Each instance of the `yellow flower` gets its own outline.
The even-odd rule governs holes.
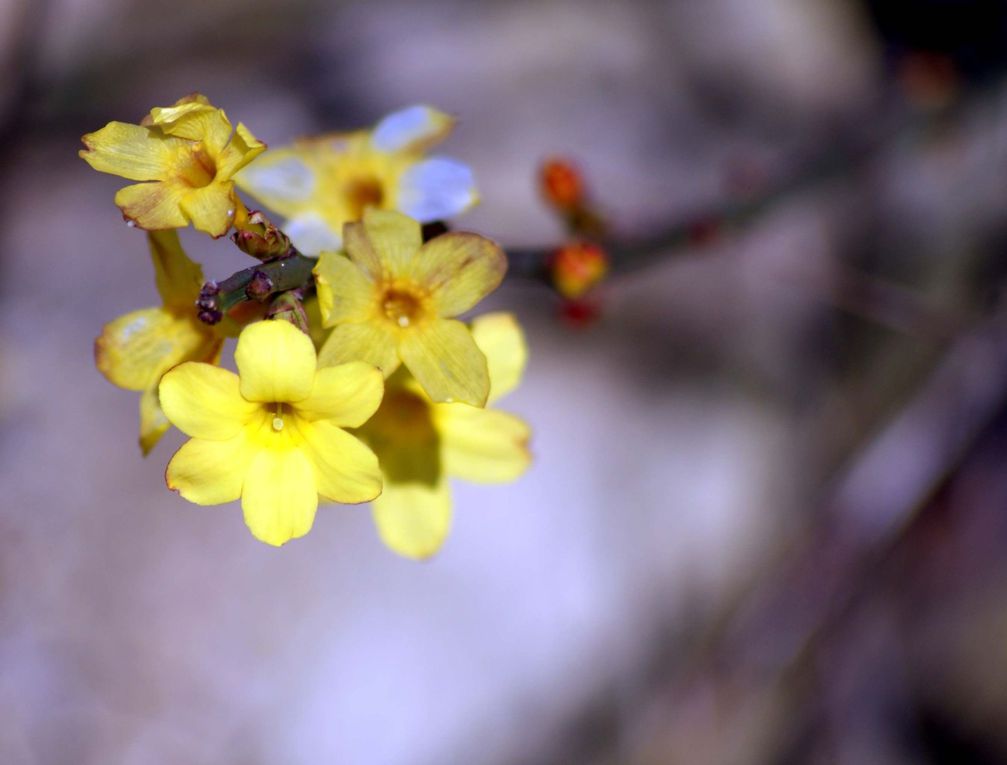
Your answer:
[[[500,284],[507,268],[506,256],[494,242],[473,233],[452,232],[422,243],[420,224],[401,213],[369,209],[360,223],[347,223],[344,229],[346,254],[323,252],[315,271],[319,303],[325,325],[335,327],[319,353],[321,366],[359,359],[379,367],[387,378],[403,362],[433,400],[439,402],[457,401],[483,407],[490,387],[485,358],[465,324],[451,318],[468,310]]]
[[[447,136],[454,123],[451,117],[428,106],[413,106],[386,116],[373,129],[301,140],[292,146],[268,152],[262,159],[236,176],[239,186],[273,211],[288,218],[282,228],[302,253],[316,255],[324,250],[340,250],[344,223],[360,220],[366,207],[398,210],[422,222],[447,219],[477,204],[478,196],[470,167],[456,160],[441,156],[424,158],[424,151]]]
[[[310,531],[319,500],[356,504],[374,499],[381,491],[380,467],[372,450],[341,428],[361,426],[377,409],[384,389],[380,372],[361,362],[316,370],[316,353],[309,338],[287,322],[271,320],[250,324],[239,336],[235,357],[239,375],[213,365],[189,362],[176,367],[163,376],[159,389],[162,406],[170,422],[192,438],[177,451],[166,469],[166,483],[189,501],[202,505],[219,504],[241,499],[245,521],[255,538],[277,546]]]
[[[419,560],[433,555],[441,546],[451,525],[451,499],[448,476],[483,483],[500,483],[518,478],[531,463],[527,445],[529,430],[524,421],[504,412],[458,404],[434,404],[413,380],[402,371],[389,380],[385,397],[375,416],[357,432],[376,451],[384,477],[384,491],[372,504],[373,514],[381,539],[396,553]],[[472,333],[488,359],[492,381],[491,401],[495,401],[519,384],[528,353],[518,324],[509,313],[486,314],[473,322]]]
[[[170,425],[158,404],[157,386],[164,372],[183,361],[203,361],[214,363],[218,359],[223,340],[214,329],[198,320],[194,305],[203,281],[201,268],[187,257],[181,247],[176,231],[149,232],[148,237],[158,290],[163,306],[146,308],[126,314],[105,325],[101,335],[95,340],[95,358],[97,367],[110,382],[124,389],[142,391],[140,406],[140,446],[146,456]]]
[[[142,228],[152,230],[184,227],[191,221],[194,227],[215,237],[222,236],[230,227],[239,203],[235,196],[232,176],[266,149],[240,122],[235,132],[222,109],[214,108],[204,96],[195,94],[180,100],[170,107],[155,107],[140,125],[112,121],[99,131],[85,135],[82,140],[86,148],[78,154],[96,170],[143,182],[119,189],[114,200],[126,218]]]

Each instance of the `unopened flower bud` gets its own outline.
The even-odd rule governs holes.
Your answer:
[[[269,261],[283,256],[289,253],[291,246],[289,238],[266,218],[260,211],[251,211],[244,219],[235,221],[236,229],[231,237],[236,246],[244,252],[262,261]]]
[[[579,298],[598,284],[608,272],[609,264],[607,254],[600,246],[588,242],[573,242],[560,247],[554,254],[550,262],[550,272],[554,288],[564,297],[569,299]]]
[[[221,321],[223,317],[223,313],[220,308],[219,299],[220,288],[216,281],[211,280],[204,283],[195,304],[198,310],[198,318],[204,323],[213,325]]]
[[[245,288],[245,294],[251,300],[258,302],[263,302],[272,294],[274,286],[273,280],[267,274],[262,271],[256,270]]]
[[[273,301],[267,313],[267,318],[287,321],[308,335],[310,327],[307,315],[301,299],[292,291],[280,294]]]
[[[543,163],[540,169],[540,184],[543,195],[548,202],[560,211],[569,212],[585,206],[585,188],[582,175],[572,163],[562,158],[550,158]]]

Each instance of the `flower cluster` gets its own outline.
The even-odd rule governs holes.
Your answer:
[[[155,108],[138,124],[116,122],[83,137],[81,157],[96,169],[140,182],[118,191],[114,200],[131,226],[146,230],[161,305],[129,312],[106,325],[94,346],[97,367],[113,385],[140,392],[140,446],[146,455],[172,424],[189,438],[167,464],[166,485],[191,502],[205,506],[240,500],[246,525],[260,541],[277,546],[310,531],[319,502],[370,503],[381,539],[398,554],[419,559],[433,555],[443,543],[452,519],[449,477],[491,483],[514,480],[530,465],[528,427],[515,416],[486,407],[514,388],[523,374],[528,350],[516,319],[508,313],[485,314],[468,323],[458,319],[502,283],[508,260],[498,245],[479,234],[449,231],[445,221],[479,200],[470,169],[458,160],[425,154],[453,128],[451,117],[424,105],[391,114],[370,130],[307,139],[270,152],[242,123],[233,130],[226,114],[197,93],[168,107]],[[205,281],[201,267],[185,256],[176,229],[189,226],[217,238],[233,230],[231,240],[257,263],[220,281]],[[242,202],[237,187],[286,219],[279,227]],[[219,366],[224,343],[233,336],[236,374]],[[447,233],[424,237],[425,223]]]

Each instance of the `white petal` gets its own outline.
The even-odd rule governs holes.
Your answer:
[[[303,254],[316,257],[322,251],[333,251],[341,249],[342,243],[342,236],[330,227],[321,216],[315,213],[304,213],[289,220],[281,227],[297,249]]]
[[[290,156],[271,163],[265,162],[254,164],[241,171],[239,178],[240,184],[252,194],[265,200],[279,200],[293,202],[306,201],[314,191],[316,182],[315,173],[299,158]]]
[[[479,200],[471,167],[461,162],[447,157],[433,157],[413,165],[400,178],[396,208],[421,222],[446,219],[466,210]]]
[[[392,152],[412,150],[419,151],[437,142],[447,135],[453,124],[453,120],[449,115],[425,105],[414,105],[388,115],[379,122],[372,132],[371,139],[372,146],[379,151]]]

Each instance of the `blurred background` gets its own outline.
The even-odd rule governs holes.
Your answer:
[[[526,764],[1007,763],[1007,274],[1007,3],[988,0],[423,1],[1,0],[0,18],[0,761],[6,765]],[[458,222],[534,259],[565,239],[535,187],[539,162],[555,152],[576,158],[620,241],[611,276],[592,299],[597,318],[572,326],[555,294],[517,269],[489,306],[517,311],[533,352],[524,385],[501,406],[532,423],[536,464],[521,481],[506,487],[456,484],[455,528],[440,556],[422,565],[398,558],[381,546],[366,508],[322,507],[311,535],[276,551],[247,534],[238,507],[196,508],[164,489],[163,467],[182,437],[174,432],[145,460],[136,447],[137,395],[111,387],[93,367],[92,342],[105,321],[156,301],[143,234],[125,226],[111,200],[122,180],[93,172],[76,156],[80,137],[114,119],[128,121],[198,89],[273,147],[305,134],[366,126],[395,108],[426,101],[460,118],[444,150],[474,166],[484,202]],[[182,241],[214,279],[246,264],[233,247],[186,231]]]

